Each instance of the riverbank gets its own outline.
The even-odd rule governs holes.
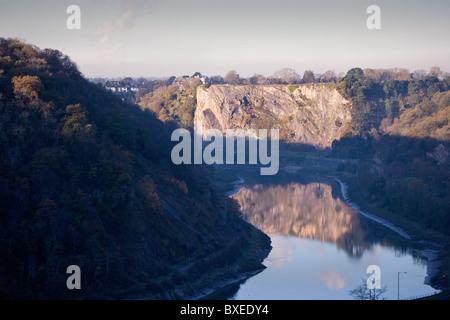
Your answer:
[[[294,179],[301,180],[303,184],[309,181],[323,182],[327,181],[335,187],[336,193],[342,198],[361,215],[393,231],[406,241],[410,241],[419,249],[414,249],[418,256],[424,257],[427,261],[427,269],[428,275],[423,281],[438,290],[445,290],[449,288],[450,269],[449,264],[449,240],[446,236],[427,229],[415,222],[388,211],[383,207],[381,202],[366,201],[359,191],[356,177],[346,172],[337,171],[336,167],[344,161],[339,159],[329,159],[325,162],[315,158],[309,161],[300,162],[301,166],[294,162],[281,166],[279,175],[273,177],[258,177],[258,181],[263,179],[268,183],[277,180],[277,176],[282,175],[287,175]],[[239,167],[234,170],[230,168],[220,168],[215,177],[217,182],[223,190],[236,188],[232,191],[237,191],[242,184],[232,186],[231,182],[242,181],[243,176],[247,183],[252,183],[252,168]]]
[[[335,176],[328,176],[338,182],[340,186],[342,196],[349,206],[356,210],[360,214],[371,220],[376,222],[382,225],[398,234],[404,238],[413,241],[417,242],[421,242],[421,240],[412,240],[412,238],[409,234],[399,227],[388,221],[380,217],[368,212],[362,210],[360,206],[351,199],[348,194],[348,185],[337,177]],[[436,282],[433,286],[433,279],[439,276],[441,265],[442,267],[442,260],[439,256],[439,249],[434,250],[425,248],[427,249],[423,249],[417,250],[417,253],[428,261],[427,266],[427,276],[424,281],[424,283],[436,288],[440,290],[448,288],[446,286],[442,287],[437,285]],[[440,247],[435,243],[427,243],[435,247]]]
[[[360,213],[373,220],[379,220],[382,224],[413,242],[431,249],[418,250],[418,254],[424,257],[428,260],[428,275],[425,282],[438,290],[448,290],[450,287],[450,240],[448,236],[440,234],[433,230],[428,229],[422,225],[394,214],[383,207],[381,203],[377,202],[367,202],[364,198],[358,191],[358,186],[356,181],[356,177],[349,175],[340,175],[335,171],[332,177],[342,182],[345,186],[341,196],[349,203],[356,204],[356,208]]]
[[[252,237],[253,241],[250,242],[248,246],[242,254],[244,256],[248,259],[247,264],[249,263],[253,265],[252,270],[244,272],[238,270],[242,269],[242,265],[236,265],[228,267],[233,270],[234,276],[220,279],[209,286],[204,287],[193,295],[184,297],[183,299],[190,300],[210,299],[208,297],[213,296],[218,290],[235,285],[248,279],[260,273],[266,268],[262,263],[269,254],[272,248],[270,244],[270,237],[263,233],[253,225],[249,224],[251,226]],[[222,177],[219,179],[214,179],[216,188],[216,190],[228,197],[238,192],[241,186],[246,181],[238,175],[228,175]],[[216,272],[215,278],[223,272]],[[260,233],[264,235],[264,237],[260,237]],[[255,266],[259,263],[259,267]]]
[[[187,283],[179,286],[174,290],[165,293],[165,297],[157,297],[157,299],[173,299],[194,300],[207,299],[208,296],[220,289],[243,281],[258,274],[266,268],[262,263],[272,250],[270,237],[249,223],[245,222],[249,228],[250,232],[249,240],[245,246],[241,248],[241,252],[235,254],[239,257],[236,262],[211,269],[198,266],[200,264],[204,266],[214,262],[215,256],[221,253],[215,253],[192,266],[192,268],[200,267],[203,271],[200,278],[193,279]],[[213,179],[212,183],[215,188],[216,192],[221,193],[227,197],[238,192],[245,180],[237,175],[226,175],[218,179]],[[186,269],[182,272],[187,273],[190,271]]]
[[[221,288],[250,278],[263,271],[266,267],[261,262],[267,257],[271,249],[270,242],[270,238],[251,225],[251,236],[247,246],[243,250],[240,260],[232,264],[217,268],[203,274],[200,280],[189,285],[190,289],[183,292],[177,292],[177,299],[190,300],[198,300],[206,297]]]
[[[405,235],[412,241],[423,246],[434,248],[438,255],[431,253],[426,250],[420,253],[431,262],[431,273],[427,280],[433,287],[439,290],[448,290],[450,287],[450,236],[439,233],[416,222],[391,212],[384,207],[382,201],[367,201],[361,193],[355,174],[336,170],[339,165],[356,163],[352,160],[348,160],[325,158],[315,155],[314,156],[302,158],[300,162],[303,167],[303,172],[308,173],[314,173],[318,175],[338,178],[346,187],[342,197],[349,199],[351,203],[356,204],[357,210],[369,217],[380,220],[385,224]],[[293,156],[288,162],[294,164],[298,163]]]
[[[207,296],[225,286],[245,280],[263,271],[266,267],[262,264],[263,260],[267,257],[271,249],[271,241],[269,237],[252,225],[247,223],[249,230],[248,242],[240,248],[241,252],[237,253],[235,261],[225,264],[217,265],[218,257],[226,253],[227,248],[218,252],[215,252],[201,259],[176,269],[164,280],[148,284],[143,288],[133,294],[122,295],[114,298],[120,299],[143,300],[198,300]],[[159,288],[158,292],[150,292],[155,291],[155,287]]]
[[[411,236],[403,230],[397,226],[396,226],[390,222],[375,215],[365,211],[361,209],[359,205],[351,199],[348,195],[348,185],[337,177],[335,176],[328,176],[337,181],[340,185],[341,194],[343,198],[347,203],[351,207],[357,211],[360,214],[371,220],[375,221],[380,224],[395,232],[406,239],[411,240]]]
[[[254,243],[249,245],[251,249],[251,247],[256,247],[260,249],[258,254],[254,256],[251,263],[259,263],[259,267],[253,268],[249,271],[242,271],[242,265],[238,264],[234,266],[231,266],[234,275],[232,276],[226,271],[226,277],[214,282],[209,286],[204,287],[195,294],[195,295],[184,297],[184,299],[189,300],[196,300],[207,299],[212,294],[225,287],[239,283],[244,281],[260,273],[267,268],[260,263],[269,255],[271,248],[267,248],[264,243],[262,247],[260,243]],[[270,244],[270,238],[268,239]]]

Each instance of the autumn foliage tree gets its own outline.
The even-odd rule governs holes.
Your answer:
[[[13,90],[15,97],[20,105],[26,105],[35,106],[39,98],[39,93],[43,88],[42,84],[40,80],[37,76],[32,76],[27,75],[23,76],[14,76],[11,81],[13,86]]]
[[[63,118],[64,124],[62,130],[62,134],[69,140],[73,139],[77,139],[81,140],[85,139],[92,134],[92,125],[88,123],[88,119],[87,112],[81,108],[80,104],[66,106],[67,107],[65,111],[66,116]]]
[[[113,298],[128,297],[143,293],[161,297],[177,284],[187,285],[180,279],[171,279],[173,267],[195,256],[201,258],[214,251],[222,250],[239,235],[244,224],[235,212],[229,213],[231,224],[226,224],[222,217],[227,215],[226,206],[222,205],[223,198],[215,195],[209,184],[208,175],[201,168],[177,167],[170,160],[171,141],[169,133],[171,122],[164,123],[155,116],[155,112],[164,111],[157,115],[188,122],[192,120],[195,101],[195,89],[199,84],[199,78],[181,84],[184,90],[177,90],[178,83],[161,83],[170,90],[162,90],[148,99],[155,103],[154,112],[125,102],[82,77],[75,64],[66,56],[57,50],[36,48],[16,40],[0,38],[0,299],[71,299],[99,297]],[[74,263],[82,269],[83,290],[74,292],[66,289],[66,268]],[[190,276],[199,278],[205,274],[194,271]],[[165,285],[151,286],[164,278]],[[198,261],[206,271],[211,267]]]

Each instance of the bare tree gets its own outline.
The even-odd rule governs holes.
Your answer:
[[[261,74],[254,74],[249,80],[252,85],[259,85],[266,84],[267,80],[265,76]]]
[[[234,70],[232,70],[228,72],[224,78],[225,83],[232,84],[230,85],[235,85],[240,84],[240,79],[241,81],[239,74]]]
[[[365,68],[363,71],[365,76],[374,80],[378,82],[379,81],[381,76],[379,72],[377,72],[377,70],[369,68]]]
[[[349,294],[355,298],[357,300],[385,300],[385,296],[384,298],[383,295],[387,290],[387,285],[382,286],[380,289],[369,289],[368,287],[365,279],[362,279],[362,284],[359,285],[355,288],[349,291]]]
[[[442,74],[442,72],[439,66],[434,66],[430,68],[430,70],[429,75],[434,76],[440,78],[440,77]]]
[[[420,78],[426,75],[427,74],[425,70],[421,69],[417,70],[415,70],[412,74],[413,78],[415,79]]]
[[[339,81],[347,74],[344,72],[339,72],[336,76],[336,80]]]
[[[412,79],[410,71],[407,69],[400,68],[398,71],[397,76],[396,75],[397,80],[401,80],[408,81]]]
[[[224,79],[219,75],[214,75],[216,76],[211,76],[210,79],[211,84],[222,84],[224,83]]]
[[[336,80],[336,75],[334,70],[329,70],[325,72],[323,76],[323,81],[326,82],[331,82]]]
[[[283,68],[283,69],[276,71],[271,77],[276,79],[285,84],[292,84],[299,83],[301,78],[299,74],[294,70],[290,68]]]
[[[315,77],[313,72],[309,70],[305,70],[307,71],[304,71],[303,79],[303,83],[314,83],[315,81]]]

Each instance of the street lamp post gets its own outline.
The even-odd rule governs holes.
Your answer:
[[[408,272],[398,272],[398,300],[400,300],[399,297],[400,299],[399,288],[400,288],[399,283],[399,276],[401,273],[405,273],[405,274]]]

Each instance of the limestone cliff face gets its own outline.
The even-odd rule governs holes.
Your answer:
[[[319,148],[325,148],[332,145],[333,140],[338,139],[351,119],[350,109],[351,104],[334,89],[329,86],[321,84],[311,84],[307,85],[288,86],[280,85],[242,86],[216,85],[207,88],[199,87],[197,91],[197,106],[194,121],[201,121],[204,129],[216,128],[225,133],[227,129],[280,129],[280,138],[292,142],[309,144]]]

